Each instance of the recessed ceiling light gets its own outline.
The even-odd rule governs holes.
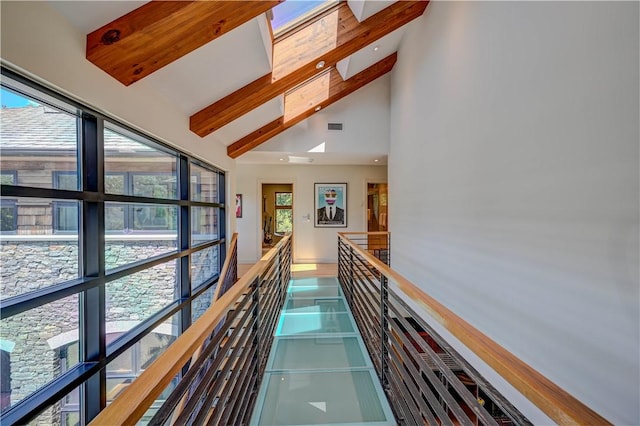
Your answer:
[[[318,105],[315,109],[316,112],[321,110],[322,106],[320,105]]]
[[[284,161],[284,158],[279,158],[279,161]]]
[[[380,47],[379,45],[375,45],[373,49],[374,52],[377,52],[378,51]]]
[[[374,159],[374,163],[375,161],[376,163],[380,161],[379,159]]]
[[[316,68],[319,69],[323,68],[325,65],[325,61],[320,61],[316,64]]]

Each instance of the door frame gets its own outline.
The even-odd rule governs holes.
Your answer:
[[[256,194],[258,195],[258,199],[256,203],[256,232],[257,236],[256,245],[256,259],[262,259],[262,244],[263,240],[262,227],[262,221],[263,193],[262,191],[263,185],[267,185],[271,184],[275,185],[282,184],[290,184],[292,187],[293,200],[292,209],[292,216],[293,220],[292,224],[294,231],[298,226],[295,214],[296,204],[296,182],[295,178],[257,178],[257,187]],[[292,259],[294,259],[295,245],[297,240],[294,237],[292,247]]]
[[[389,190],[387,178],[383,180],[375,178],[364,178],[364,187],[363,192],[364,196],[362,201],[363,209],[363,221],[364,227],[363,232],[368,232],[368,184],[387,184],[387,197]]]

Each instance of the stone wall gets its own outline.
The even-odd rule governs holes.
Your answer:
[[[77,241],[9,241],[3,239],[0,245],[0,262],[2,266],[0,273],[0,292],[2,299],[43,288],[78,277],[78,246]]]
[[[198,320],[212,304],[215,293],[216,286],[212,286],[192,302],[192,311],[191,313],[192,323]]]
[[[77,339],[79,312],[79,295],[68,297],[2,320],[0,338],[16,343],[11,355],[11,403],[15,404],[61,374],[60,349]],[[0,246],[1,281],[0,288],[2,299],[40,289],[78,277],[78,241],[47,241],[25,240],[19,241],[3,240]],[[126,322],[125,331],[138,322],[144,320],[176,299],[176,261],[174,260],[108,283],[106,287],[106,318],[108,323]],[[146,241],[128,241],[108,240],[105,249],[105,262],[108,269],[176,250],[175,239]],[[192,279],[196,285],[205,281],[218,271],[218,247],[212,247],[192,255]],[[59,424],[59,407],[54,407],[40,415],[35,424]],[[199,314],[211,304],[202,297],[192,307]]]

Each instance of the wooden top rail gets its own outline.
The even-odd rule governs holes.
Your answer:
[[[372,235],[387,235],[391,234],[387,231],[383,231],[365,232],[355,232],[352,231],[348,232],[342,232],[338,234],[342,236],[359,235],[365,236]]]
[[[103,410],[91,421],[90,425],[134,425],[142,417],[151,405],[155,401],[210,334],[219,322],[256,278],[262,274],[277,251],[287,243],[291,236],[285,237],[271,250],[254,265],[219,299],[212,304],[205,313],[172,344],[129,386],[107,407]]]
[[[219,278],[220,281],[216,287],[212,301],[216,301],[220,297],[220,293],[222,289],[226,284],[224,281],[226,280],[228,271],[231,266],[230,262],[232,253],[237,250],[237,240],[238,234],[236,231],[233,235],[230,243],[227,250],[228,254],[226,258],[220,273]],[[235,266],[237,269],[237,264]]]
[[[429,314],[478,356],[552,419],[561,425],[607,425],[612,424],[507,350],[440,303],[409,281],[353,242],[348,239],[348,235],[357,233],[339,233],[339,238],[365,259],[387,278],[389,282],[394,284],[410,298],[424,307]]]

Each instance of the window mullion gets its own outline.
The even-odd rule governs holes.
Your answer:
[[[17,233],[19,222],[21,235],[11,239],[26,244],[35,243],[34,256],[50,241],[53,273],[44,272],[37,288],[20,285],[21,276],[14,276],[16,294],[6,299],[8,316],[23,314],[34,348],[27,360],[12,359],[15,380],[25,382],[23,370],[41,387],[33,392],[13,392],[10,408],[0,416],[0,423],[21,424],[37,418],[41,422],[72,421],[88,425],[107,404],[108,377],[117,377],[118,357],[131,350],[134,369],[126,378],[138,376],[144,363],[148,363],[206,310],[206,303],[215,288],[226,253],[225,177],[223,171],[188,155],[89,107],[12,73],[4,81],[7,71],[2,67],[2,86],[30,103],[20,112],[29,117],[28,127],[15,127],[30,136],[28,140],[19,139],[19,150],[1,153],[9,159],[16,157],[17,170],[2,170],[2,234]],[[138,304],[139,292],[149,288],[154,302],[167,304],[158,311],[157,304]],[[39,330],[45,320],[61,329],[54,339]],[[112,342],[106,330],[119,329],[122,337]],[[162,325],[172,325],[171,336],[160,333],[154,332]],[[36,172],[29,163],[33,159],[45,165]],[[28,265],[29,259],[20,257],[22,252],[16,250],[16,259]],[[30,365],[36,357],[44,362],[37,366]],[[55,362],[58,358],[67,360],[62,367]],[[49,340],[63,343],[54,348]],[[147,344],[155,353],[143,351]]]
[[[83,292],[81,297],[80,342],[82,362],[101,362],[106,357],[105,328],[105,288],[104,283],[105,269],[104,236],[105,232],[104,209],[104,201],[91,201],[84,199],[80,227],[81,261],[82,277],[97,277],[102,280],[101,284]],[[104,158],[103,121],[88,114],[83,114],[80,125],[80,161],[82,173],[82,190],[91,192],[104,193]],[[81,416],[83,425],[89,423],[106,405],[106,381],[104,368],[99,373],[93,376],[83,384],[81,395]]]
[[[188,205],[179,206],[178,213],[178,236],[179,250],[188,250],[191,246],[191,207]],[[190,200],[190,166],[188,158],[183,155],[178,156],[177,181],[178,199],[183,200]],[[191,255],[180,258],[178,262],[178,288],[180,292],[180,297],[184,299],[191,296],[191,280],[190,263]],[[187,304],[181,311],[181,327],[182,331],[186,330],[191,324],[191,304]]]
[[[218,255],[219,262],[218,267],[218,271],[222,271],[222,268],[226,259],[227,250],[226,235],[226,208],[220,207],[218,213],[219,239],[225,242],[220,245]],[[218,195],[217,202],[226,207],[226,181],[224,172],[218,175]]]

